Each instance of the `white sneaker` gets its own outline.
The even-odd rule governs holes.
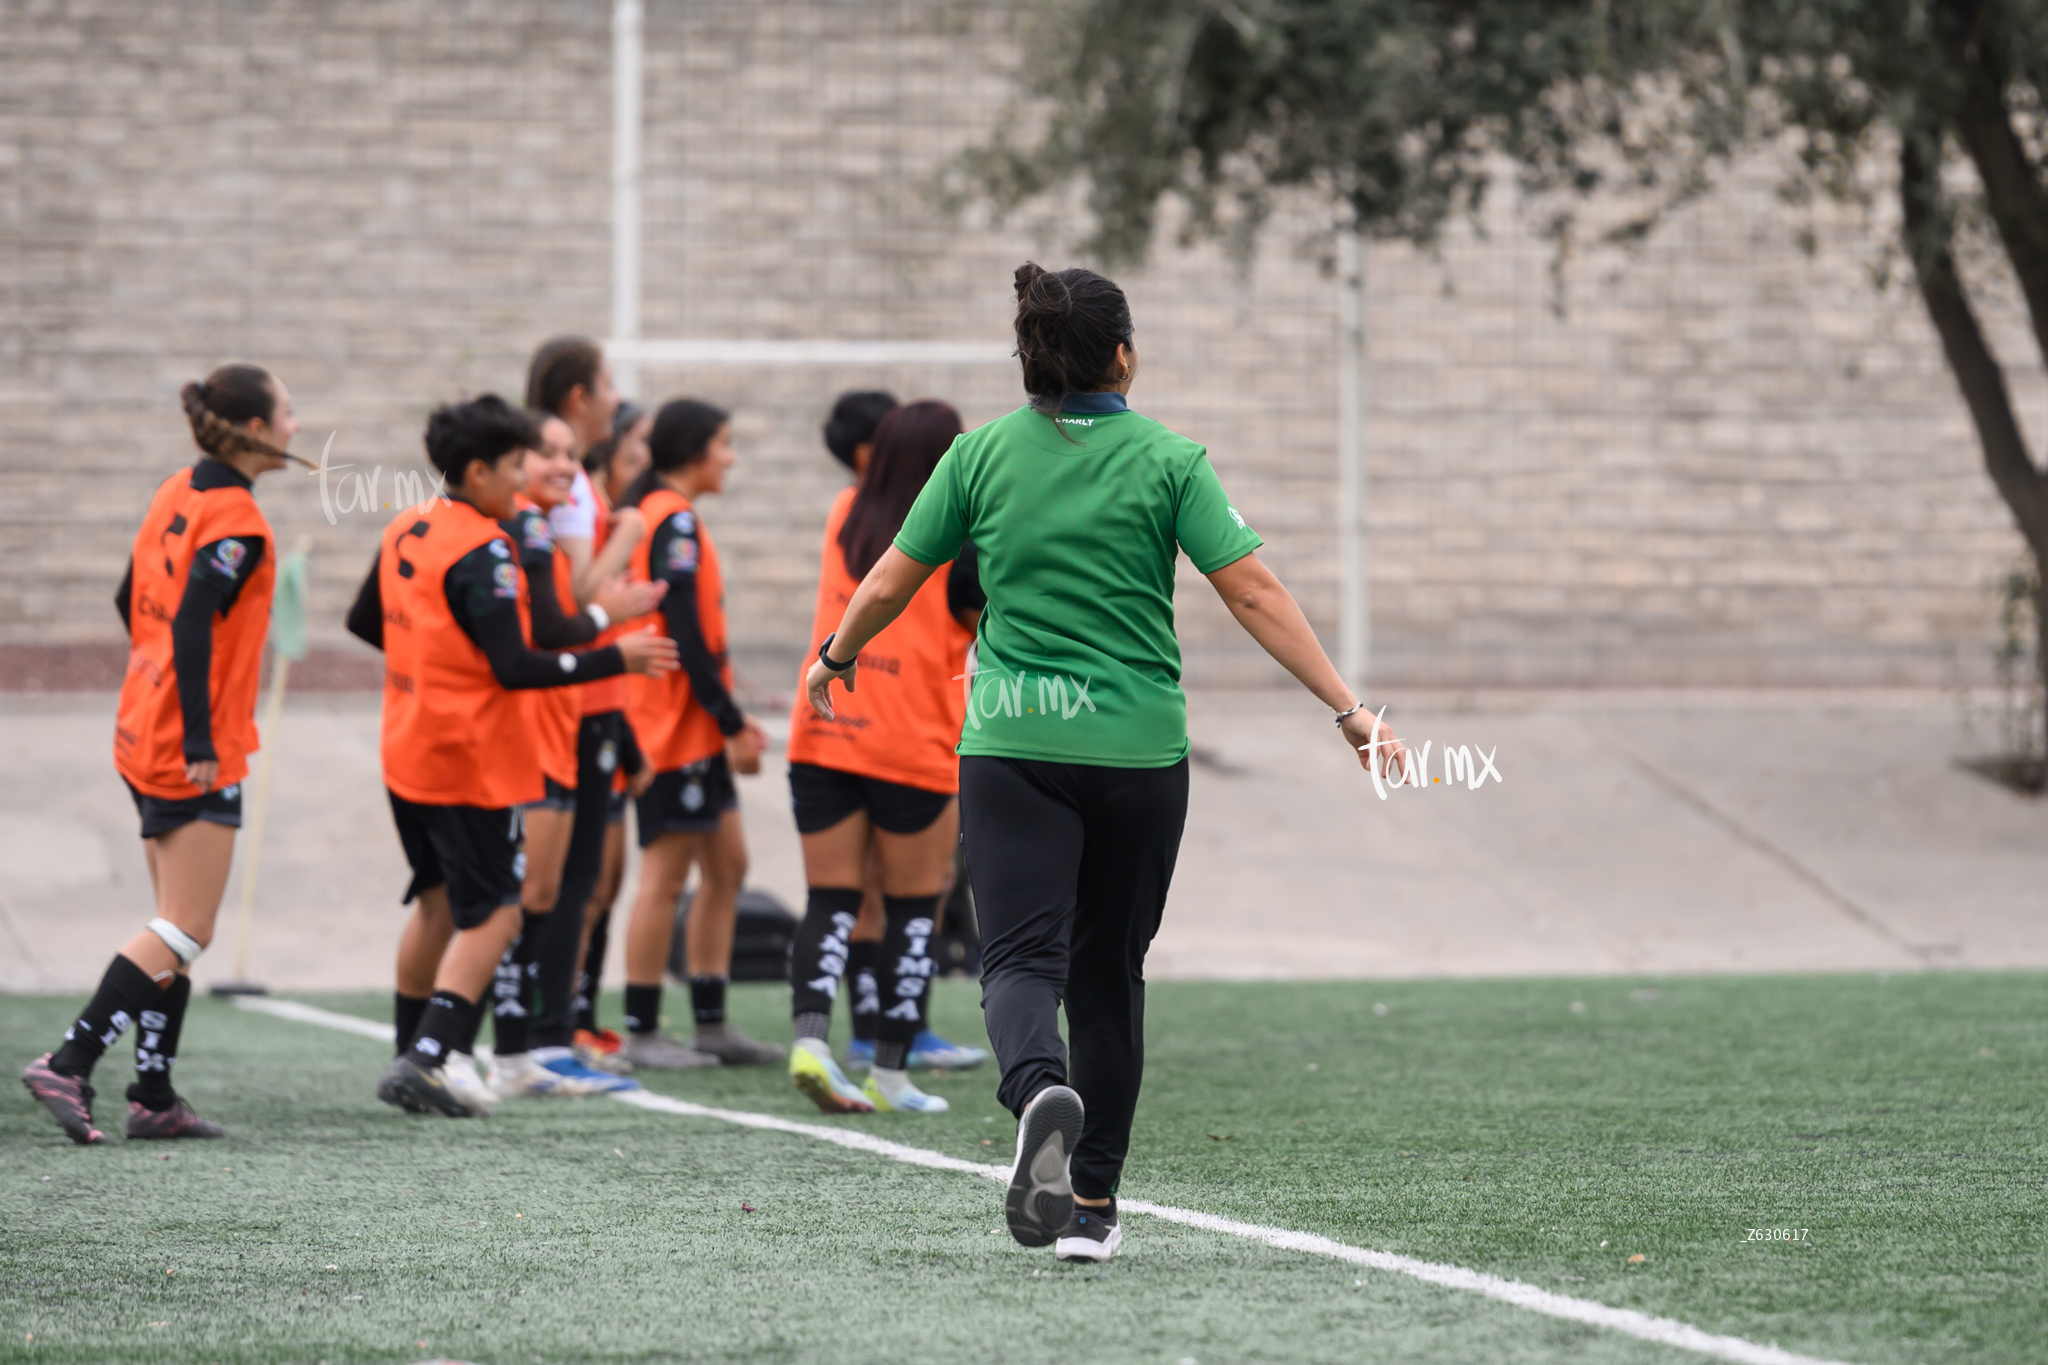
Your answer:
[[[468,1108],[487,1115],[501,1098],[479,1074],[475,1058],[469,1054],[450,1052],[442,1068],[447,1089]]]
[[[501,1097],[507,1099],[525,1097],[579,1097],[599,1093],[599,1087],[578,1078],[561,1075],[543,1065],[532,1054],[523,1052],[496,1057],[490,1086]]]
[[[1064,1261],[1105,1262],[1115,1254],[1121,1244],[1121,1229],[1113,1199],[1107,1207],[1090,1207],[1076,1204],[1073,1217],[1057,1238],[1055,1247],[1057,1259]]]

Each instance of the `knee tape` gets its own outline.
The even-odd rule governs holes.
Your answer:
[[[146,927],[160,939],[180,960],[188,969],[202,953],[203,947],[198,941],[167,920],[160,917],[151,920]]]

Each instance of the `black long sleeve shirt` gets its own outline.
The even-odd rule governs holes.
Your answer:
[[[448,570],[443,588],[455,622],[484,654],[498,683],[508,690],[531,690],[596,681],[625,672],[623,655],[615,644],[581,653],[559,653],[550,645],[545,651],[529,648],[517,613],[517,590],[498,583],[495,570],[509,554],[502,541],[493,541],[464,555]],[[380,581],[380,550],[347,616],[347,630],[378,649],[383,649],[383,612]],[[551,576],[529,577],[529,594],[536,597],[544,580],[548,602],[556,603]],[[597,633],[594,622],[579,613],[591,640]]]
[[[218,756],[211,735],[211,694],[212,630],[215,618],[227,615],[268,549],[264,537],[240,536],[212,541],[195,549],[183,594],[172,621],[173,664],[182,720],[182,753],[187,762],[216,761]],[[211,459],[199,461],[192,472],[191,487],[201,492],[228,487],[251,488],[251,480],[230,465]],[[114,599],[125,628],[132,634],[133,563],[131,559]]]
[[[677,644],[680,665],[688,675],[695,700],[711,714],[723,735],[732,736],[744,729],[745,717],[727,689],[723,674],[724,656],[712,652],[704,636],[699,613],[697,572],[701,559],[700,528],[694,513],[680,512],[662,521],[652,532],[648,560],[652,574],[669,586],[661,607],[668,632]]]

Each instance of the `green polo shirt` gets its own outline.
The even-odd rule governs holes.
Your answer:
[[[1127,408],[1117,394],[1071,395],[1056,420],[1026,407],[957,438],[916,500],[894,544],[921,564],[944,564],[970,539],[978,550],[980,582],[987,596],[959,753],[1137,768],[1172,766],[1189,752],[1173,602],[1176,556],[1183,550],[1203,574],[1225,567],[1263,544],[1228,500],[1202,446]]]

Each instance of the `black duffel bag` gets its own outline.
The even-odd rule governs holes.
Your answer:
[[[789,948],[800,920],[772,893],[756,888],[743,888],[738,896],[731,980],[745,982],[786,981]],[[680,981],[689,980],[686,934],[689,906],[693,892],[686,891],[678,905],[668,967],[670,974]]]

